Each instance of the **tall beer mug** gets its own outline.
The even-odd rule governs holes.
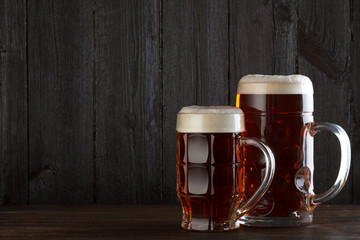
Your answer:
[[[326,202],[338,194],[345,184],[350,168],[350,143],[347,134],[340,126],[329,123],[314,123],[313,113],[314,109],[313,100],[313,87],[310,79],[301,75],[279,76],[249,75],[244,77],[239,81],[236,102],[236,106],[241,108],[245,115],[245,125],[247,136],[259,138],[267,144],[274,153],[276,165],[274,179],[268,191],[255,207],[241,218],[241,223],[250,226],[294,226],[311,224],[313,216],[313,211],[317,205]],[[334,133],[340,142],[341,150],[341,163],[337,178],[333,186],[323,194],[315,194],[313,190],[314,159],[313,152],[313,136],[322,131],[328,131]],[[245,186],[259,186],[256,177],[261,170],[255,166],[256,160],[261,158],[256,150],[249,148],[246,153],[246,167],[245,173],[248,184]],[[245,194],[251,194],[255,190],[250,187],[245,189]]]
[[[273,155],[267,146],[260,141],[253,139],[244,136],[244,123],[242,110],[234,107],[210,107],[193,106],[182,108],[177,117],[177,191],[183,210],[182,228],[190,230],[209,231],[224,231],[238,228],[240,224],[238,219],[258,201],[267,190],[272,180],[275,169]],[[244,192],[246,184],[244,176],[244,149],[248,146],[254,146],[259,149],[264,160],[261,164],[266,170],[254,177],[261,183],[249,199],[245,199]]]

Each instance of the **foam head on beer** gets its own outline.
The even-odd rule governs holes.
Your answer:
[[[241,109],[229,106],[188,106],[182,108],[177,115],[177,120],[176,129],[178,132],[187,133],[236,133],[244,131],[244,120],[243,113]]]
[[[286,76],[280,75],[259,75],[247,75],[240,79],[238,86],[237,93],[240,94],[313,94],[313,86],[311,81],[308,77],[301,75],[290,75]]]

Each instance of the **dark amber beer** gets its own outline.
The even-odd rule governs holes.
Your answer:
[[[240,226],[238,219],[242,215],[256,203],[266,191],[271,181],[274,168],[272,154],[265,145],[253,139],[249,139],[243,136],[244,130],[243,115],[240,109],[232,107],[208,107],[192,106],[183,108],[179,113],[177,119],[177,193],[182,205],[183,213],[182,227],[191,230],[214,231],[221,231],[235,229]],[[265,157],[266,161],[266,169],[264,174],[259,173],[257,177],[259,185],[253,192],[253,197],[246,202],[244,195],[245,186],[244,169],[244,147],[248,145],[256,146]]]
[[[243,197],[244,191],[244,178],[243,174],[244,168],[244,159],[242,155],[236,153],[233,147],[240,136],[235,133],[178,133],[179,154],[180,155],[177,167],[178,179],[178,195],[183,207],[187,219],[190,217],[200,223],[200,225],[207,228],[210,218],[212,222],[226,224],[226,222],[232,219],[238,204]],[[185,144],[188,144],[188,158],[185,158]],[[208,148],[213,143],[215,147],[212,147],[212,154],[208,155]],[[194,155],[197,157],[192,161]],[[202,165],[200,162],[201,158],[203,161]]]
[[[313,114],[314,108],[312,83],[309,78],[300,75],[282,76],[249,75],[242,78],[239,82],[236,106],[242,109],[245,115],[246,136],[259,138],[269,146],[275,155],[276,167],[274,179],[268,191],[255,207],[250,210],[242,219],[244,224],[252,226],[294,226],[312,223],[312,211],[317,204],[326,200],[316,201],[318,197],[314,192],[313,181],[314,166],[313,157],[313,136],[320,130],[326,130],[334,132],[339,131],[347,137],[346,133],[337,125],[327,123],[323,125],[314,123]],[[260,183],[256,177],[262,170],[256,163],[262,159],[257,149],[249,147],[246,150],[245,163],[245,173],[247,184],[245,188],[245,195],[251,195]],[[346,149],[347,154],[342,160],[345,171],[339,178],[345,183],[350,162],[350,151]],[[342,186],[336,186],[337,192],[341,190]]]

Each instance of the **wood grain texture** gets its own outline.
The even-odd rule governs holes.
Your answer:
[[[298,1],[290,0],[281,0],[279,1],[273,1],[273,17],[274,29],[273,36],[274,40],[273,44],[274,44],[273,48],[274,50],[273,54],[274,60],[274,74],[281,75],[288,75],[292,74],[297,73],[297,35],[298,13]]]
[[[354,204],[360,204],[360,1],[351,1],[353,2],[351,15],[352,17],[352,36],[351,41],[352,45],[351,76],[351,80],[349,85],[350,105],[350,120],[350,126],[349,133],[351,141],[352,149],[352,159],[353,179],[352,200]]]
[[[187,231],[181,229],[181,206],[169,206],[157,205],[155,206],[129,206],[123,207],[115,206],[87,207],[50,207],[2,208],[1,222],[6,223],[6,227],[0,228],[0,237],[8,239],[92,239],[196,239],[253,239],[257,240],[280,239],[300,240],[307,239],[358,239],[360,234],[360,206],[322,206],[315,210],[313,224],[305,227],[281,228],[253,228],[241,227],[240,229],[228,232],[214,233]]]
[[[235,106],[236,93],[237,89],[237,85],[240,78],[248,74],[274,74],[275,65],[274,56],[274,28],[273,1],[267,1],[257,0],[249,2],[250,1],[240,1],[230,0],[230,4],[229,8],[230,12],[230,21],[229,25],[230,37],[229,41],[230,53],[230,70],[229,74],[230,82],[230,105]]]
[[[230,49],[230,85],[231,91],[230,104],[234,106],[238,80],[243,76],[249,74],[277,74],[284,75],[297,73],[297,34],[298,12],[298,1],[252,1],[251,3],[242,1],[230,1],[230,37],[229,41]]]
[[[27,109],[28,105],[27,98],[27,64],[26,31],[26,1],[20,0],[2,0],[0,3],[0,94],[0,159],[0,204],[26,204],[28,200],[28,142]]]
[[[56,204],[93,203],[94,172],[93,167],[93,56],[93,10],[92,1],[48,1],[44,0],[29,3],[28,16],[28,37],[29,97],[29,189],[30,193],[29,200],[31,204],[51,203]]]
[[[326,1],[301,1],[299,7],[299,26],[298,30],[299,54],[299,73],[307,76],[313,81],[314,91],[315,113],[314,111],[315,121],[336,123],[341,126],[349,133],[351,129],[350,109],[350,97],[349,93],[350,87],[351,27],[350,18],[350,2]],[[337,141],[335,137],[329,134],[322,133],[315,137],[315,191],[318,193],[323,192],[332,186],[336,178],[338,171],[340,159],[339,149]],[[331,202],[336,203],[352,203],[352,171],[346,185],[342,192]]]
[[[163,202],[172,203],[176,201],[176,170],[175,166],[176,152],[176,114],[183,106],[194,105],[228,105],[228,25],[228,8],[227,1],[176,1],[171,0],[169,1],[163,1],[163,77],[163,124],[162,128],[163,134],[163,158],[162,162],[163,178]]]
[[[341,125],[349,134],[352,145],[352,167],[348,182],[340,195],[330,203],[360,203],[360,107],[360,3],[354,0],[344,1],[328,0],[314,1],[256,0],[252,1],[216,0],[203,1],[146,0],[122,1],[111,0],[59,1],[0,0],[0,204],[51,204],[94,203],[105,204],[176,203],[176,115],[182,106],[195,104],[208,105],[235,105],[237,83],[242,76],[252,73],[271,74],[286,74],[299,73],[309,76],[313,81],[315,89],[315,120],[332,122]],[[315,137],[315,190],[319,193],[329,188],[336,178],[340,154],[337,140],[331,134],[321,133]]]
[[[162,91],[160,77],[160,1],[114,1],[97,1],[95,7],[96,71],[96,157],[95,161],[96,169],[96,202],[101,204],[110,203],[132,204],[161,202],[162,194],[161,188],[162,180],[162,171],[161,167],[162,155],[162,144],[161,140],[162,128],[161,108],[162,98]]]

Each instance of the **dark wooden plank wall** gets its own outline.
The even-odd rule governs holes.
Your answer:
[[[351,7],[351,23],[352,29],[351,40],[352,44],[351,53],[351,65],[350,70],[351,70],[349,83],[350,105],[350,130],[349,128],[352,144],[352,168],[353,178],[352,176],[353,184],[352,199],[353,203],[360,203],[360,188],[357,183],[360,183],[360,173],[359,175],[360,163],[359,159],[360,153],[360,88],[359,84],[360,78],[360,1],[353,1]]]
[[[26,204],[28,201],[28,101],[27,80],[27,38],[26,34],[27,26],[27,8],[26,1],[22,0],[2,0],[0,3],[0,86],[1,90],[0,107],[0,121],[1,125],[0,144],[0,203],[5,204]]]
[[[95,148],[96,154],[94,162],[96,169],[95,175],[96,183],[95,189],[96,193],[95,203],[118,203],[123,204],[154,203],[161,202],[162,194],[162,154],[161,150],[162,122],[162,104],[160,62],[160,1],[123,1],[113,0],[111,1],[96,1],[94,6],[95,56],[95,118],[94,126],[95,132]]]
[[[315,89],[316,120],[334,122],[344,127],[351,137],[353,154],[353,165],[346,188],[331,203],[360,203],[360,149],[360,23],[360,4],[356,1],[296,1],[274,0],[234,1],[154,0],[118,1],[114,0],[58,1],[0,0],[0,110],[1,117],[0,200],[0,204],[120,204],[173,203],[177,201],[175,190],[176,177],[175,166],[176,145],[175,130],[176,114],[182,106],[194,104],[213,105],[235,105],[236,84],[243,75],[251,73],[276,74],[300,73],[309,76],[313,81]],[[316,166],[315,181],[316,191],[320,192],[332,185],[337,173],[339,150],[333,137],[324,133],[316,139]]]
[[[94,203],[93,194],[94,189],[93,144],[93,62],[94,51],[93,20],[93,7],[91,1],[43,1],[29,2],[28,7],[28,102],[29,118],[28,122],[29,130],[29,155],[28,159],[29,169],[29,202],[36,204],[48,203],[53,204],[60,203]]]

